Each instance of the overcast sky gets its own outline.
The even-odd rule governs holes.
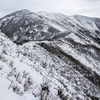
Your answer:
[[[61,13],[66,15],[69,16],[77,14],[82,15],[93,17],[99,17],[100,19],[100,0],[0,0],[0,18],[6,15],[18,10],[27,9],[31,11],[32,12],[38,12],[43,11],[57,13]]]

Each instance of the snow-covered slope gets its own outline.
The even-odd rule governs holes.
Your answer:
[[[83,16],[78,15],[72,16],[68,16],[70,17],[61,14],[47,13],[41,12],[37,13],[33,13],[27,10],[20,10],[22,11],[18,11],[4,17],[0,19],[0,27],[1,31],[7,35],[11,40],[19,44],[23,44],[25,42],[35,40],[35,41],[40,40],[53,40],[59,38],[65,37],[67,35],[71,32],[88,31],[88,35],[90,33],[94,33],[92,37],[94,37],[94,35],[98,34],[98,31],[100,34],[100,26],[99,28],[100,19],[98,18],[91,18]],[[100,38],[100,35],[99,36]]]
[[[91,18],[83,16],[78,15],[70,16],[70,17],[60,14],[47,13],[41,12],[37,13],[33,13],[27,10],[22,10],[13,13],[4,17],[0,21],[0,31],[1,29],[0,36],[0,80],[2,81],[0,84],[0,89],[6,93],[10,92],[9,93],[10,97],[4,97],[0,91],[0,97],[4,100],[32,100],[100,100],[100,26],[99,28],[100,22],[100,18]]]

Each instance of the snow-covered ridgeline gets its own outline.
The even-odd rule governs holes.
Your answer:
[[[83,16],[78,15],[72,16],[66,16],[61,14],[45,13],[42,12],[38,13],[33,13],[27,10],[23,10],[11,14],[6,16],[0,20],[0,30],[5,33],[0,33],[0,79],[4,80],[0,85],[1,90],[6,92],[10,91],[9,95],[13,95],[10,99],[14,99],[13,96],[15,97],[15,100],[19,98],[19,100],[32,100],[30,99],[39,100],[48,100],[46,99],[53,100],[71,100],[69,99],[76,100],[99,100],[100,98],[100,41],[100,30],[99,23],[100,19],[96,18],[91,18]],[[7,99],[0,92],[2,99]],[[8,84],[2,84],[6,82]],[[14,91],[17,94],[13,94]],[[14,41],[15,43],[11,42]]]

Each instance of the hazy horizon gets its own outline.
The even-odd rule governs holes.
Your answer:
[[[60,13],[65,15],[70,16],[77,14],[78,15],[82,15],[90,17],[99,17],[100,19],[100,0],[63,0],[63,3],[62,0],[40,0],[42,1],[36,0],[23,0],[25,1],[17,0],[9,0],[9,2],[6,0],[0,0],[0,18],[4,17],[4,16],[19,10],[27,9],[32,12],[41,12],[41,11],[45,12]]]

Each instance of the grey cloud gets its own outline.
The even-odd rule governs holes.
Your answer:
[[[47,11],[48,12],[61,13],[67,15],[82,14],[88,16],[95,16],[100,17],[100,13],[98,12],[100,9],[100,0],[62,0],[64,1],[60,0],[0,0],[0,17],[4,16],[5,15],[13,12],[19,10],[23,9],[27,9],[33,12]]]

